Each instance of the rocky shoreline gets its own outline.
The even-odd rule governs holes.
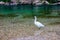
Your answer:
[[[27,4],[38,5],[46,4],[49,5],[55,5],[60,4],[60,2],[51,4],[47,1],[41,1],[43,2],[37,1],[33,1],[31,2],[31,0],[30,1],[29,3],[29,1],[24,2],[26,1],[21,2],[23,1],[19,2],[10,1],[12,2],[6,2],[0,1],[0,5],[14,5],[23,4]]]

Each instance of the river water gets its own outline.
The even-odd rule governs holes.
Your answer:
[[[41,5],[37,6],[33,5],[0,5],[0,14],[7,15],[8,14],[12,14],[25,15],[47,15],[50,16],[48,15],[56,16],[60,15],[60,5]]]

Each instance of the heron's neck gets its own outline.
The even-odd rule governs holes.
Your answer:
[[[36,23],[37,19],[36,17],[34,21],[35,21]]]

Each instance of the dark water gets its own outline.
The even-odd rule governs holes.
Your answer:
[[[31,5],[8,5],[10,6],[6,5],[0,5],[0,14],[7,15],[7,14],[11,14],[24,15],[29,15],[27,16],[32,15],[54,15],[52,16],[56,15],[54,16],[60,15],[60,5],[41,5],[37,6]]]

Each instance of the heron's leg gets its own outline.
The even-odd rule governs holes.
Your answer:
[[[40,27],[39,30],[43,28],[44,27]]]
[[[39,30],[41,29],[40,27]]]

